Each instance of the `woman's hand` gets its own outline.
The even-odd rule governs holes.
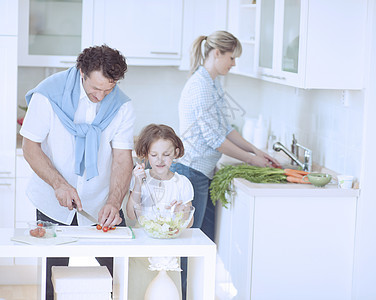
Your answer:
[[[255,166],[264,167],[268,167],[281,168],[281,164],[275,159],[266,153],[258,149],[254,151],[254,155],[255,154],[251,159],[251,164]]]

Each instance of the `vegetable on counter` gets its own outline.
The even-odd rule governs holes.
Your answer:
[[[309,172],[291,169],[265,168],[243,164],[238,166],[229,165],[220,169],[214,176],[210,186],[210,195],[214,206],[218,200],[222,202],[221,203],[226,209],[229,202],[226,198],[226,194],[231,195],[231,183],[234,178],[242,178],[255,183],[303,183],[308,184],[310,183],[303,180],[303,176],[308,174]]]

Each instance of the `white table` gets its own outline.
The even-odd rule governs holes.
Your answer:
[[[49,246],[31,245],[11,241],[12,236],[22,234],[26,229],[8,229],[0,228],[0,257],[38,257],[38,271],[40,280],[38,298],[44,300],[45,296],[46,260],[47,257],[66,257],[70,256],[83,257],[91,256],[102,257],[114,257],[114,285],[113,287],[114,299],[127,299],[128,291],[128,261],[130,257],[171,256],[188,257],[188,299],[201,300],[214,300],[215,287],[216,246],[200,229],[188,229],[175,239],[154,239],[147,237],[142,229],[133,229],[135,234],[136,238],[127,240],[108,239],[104,240],[100,239],[81,239],[73,243]]]

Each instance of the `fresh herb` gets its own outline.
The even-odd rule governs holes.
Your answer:
[[[214,176],[210,186],[210,195],[214,206],[218,200],[222,202],[220,203],[226,208],[230,202],[226,199],[226,195],[231,196],[232,191],[231,187],[231,183],[234,178],[243,178],[249,181],[256,183],[286,183],[286,177],[284,169],[272,168],[265,168],[253,166],[242,164],[243,165],[231,166],[233,165],[226,166],[220,169]]]

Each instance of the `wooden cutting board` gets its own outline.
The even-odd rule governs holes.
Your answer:
[[[58,226],[57,231],[57,236],[60,237],[86,238],[92,238],[115,239],[134,239],[135,237],[131,227],[118,227],[114,230],[110,230],[106,232],[102,230],[98,230],[95,226]]]

